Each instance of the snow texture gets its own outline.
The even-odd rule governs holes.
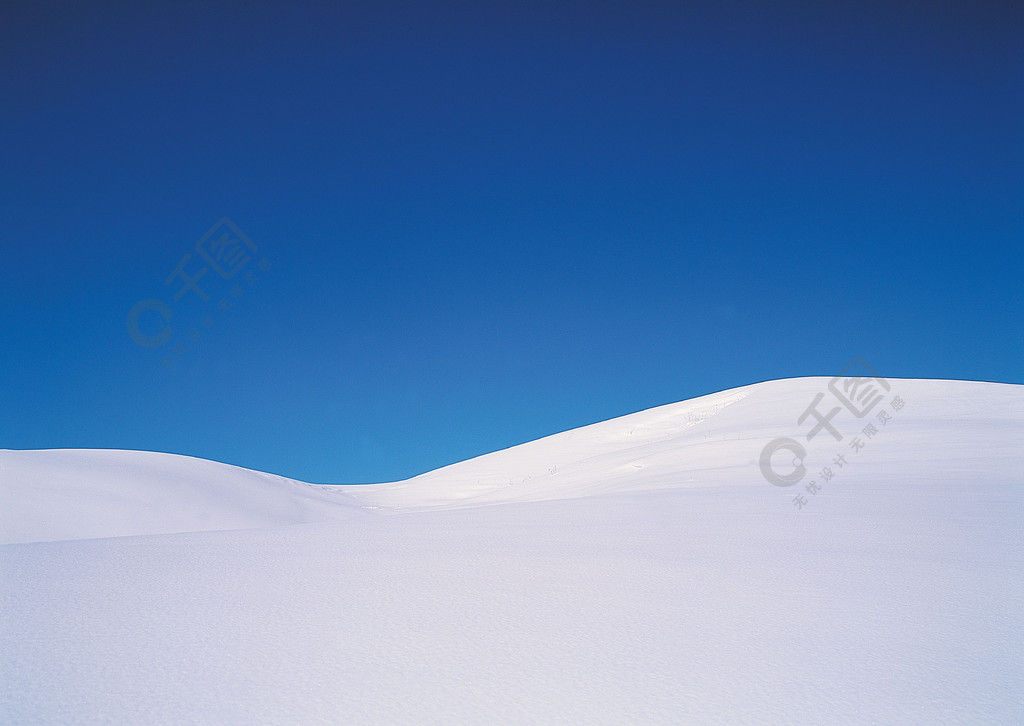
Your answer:
[[[883,401],[862,419],[843,408],[831,419],[842,441],[823,430],[807,441],[814,418],[797,421],[820,392],[822,415],[837,405],[825,378],[800,378],[756,384],[583,427],[394,483],[354,487],[323,487],[189,457],[136,451],[0,451],[0,723],[291,724],[1024,724],[1024,507],[1024,385],[893,379]],[[783,436],[806,446],[806,477],[790,488],[768,484],[759,465],[765,445]],[[793,456],[778,455],[772,466],[791,471]]]

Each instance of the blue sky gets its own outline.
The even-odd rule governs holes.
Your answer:
[[[0,6],[0,341],[0,448],[126,448],[184,453],[317,482],[389,481],[598,420],[767,379],[836,373],[856,355],[886,376],[1024,382],[1024,11],[1007,3],[454,3],[203,3],[10,2]],[[211,268],[196,284],[210,301],[167,279],[184,257],[187,276],[207,266],[195,244],[225,216],[252,241],[244,267],[228,279]],[[172,312],[172,336],[164,346],[144,348],[128,333],[127,313],[143,300],[161,300]],[[138,318],[141,335],[155,337],[165,323],[152,309]]]

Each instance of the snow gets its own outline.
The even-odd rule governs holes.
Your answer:
[[[188,457],[128,451],[0,451],[0,694],[1,723],[706,724],[1015,724],[1024,722],[1024,559],[1023,554],[1024,385],[896,379],[880,408],[892,415],[886,423],[842,411],[833,419],[844,441],[820,434],[808,442],[798,418],[830,379],[802,378],[756,384],[576,429],[391,484],[327,488]],[[766,483],[758,464],[765,444],[787,436],[806,444],[806,481],[786,489]],[[836,471],[826,483],[818,472],[829,464]],[[872,420],[879,431],[868,439],[862,431]]]
[[[0,537],[6,543],[253,528],[318,521],[334,518],[343,514],[320,487],[272,475],[191,457],[151,452],[108,450],[40,450],[32,451],[2,451],[1,461],[3,508],[0,512]]]

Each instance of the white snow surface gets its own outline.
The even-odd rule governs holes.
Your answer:
[[[820,392],[823,415],[838,405],[825,378],[799,378],[750,385],[576,429],[390,484],[327,488],[186,456],[118,450],[0,451],[0,724],[1021,724],[1024,716],[1024,385],[892,378],[884,400],[863,419],[842,408],[832,420],[843,441],[823,431],[806,440],[814,419],[796,421]],[[767,483],[758,467],[763,446],[780,436],[806,446],[804,481],[784,489]],[[780,473],[792,469],[791,455],[772,459]]]

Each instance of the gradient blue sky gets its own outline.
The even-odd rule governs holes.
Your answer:
[[[1024,382],[1024,10],[1005,2],[437,3],[204,2],[6,2],[0,5],[0,342],[0,448],[129,448],[183,453],[318,482],[365,482],[403,478],[469,457],[633,411],[773,378],[833,374],[858,355],[886,376]],[[233,283],[208,273],[209,304],[190,293],[176,303],[164,281],[187,252],[198,271],[195,243],[224,215],[235,221],[270,265],[232,298]],[[135,303],[152,297],[171,305],[176,335],[201,331],[184,351],[139,346],[127,333],[126,316]],[[139,324],[151,335],[162,321],[151,312]]]

